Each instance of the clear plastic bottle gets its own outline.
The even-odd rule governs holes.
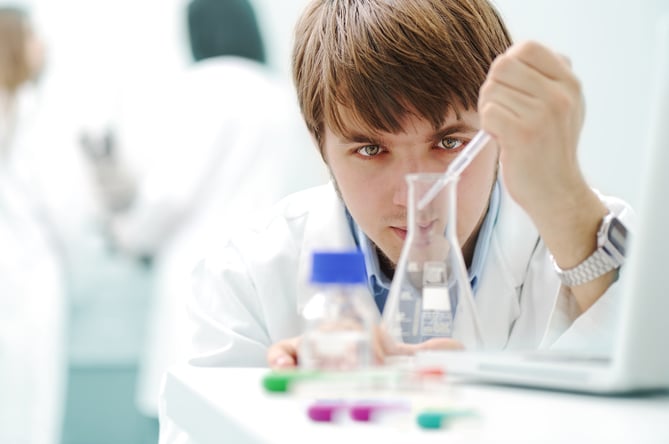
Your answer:
[[[357,250],[350,252],[314,252],[313,257],[313,265],[310,283],[319,288],[303,309],[304,332],[299,352],[300,367],[307,369],[330,370],[354,370],[369,367],[373,361],[372,339],[373,329],[378,319],[378,313],[367,288],[363,254]]]

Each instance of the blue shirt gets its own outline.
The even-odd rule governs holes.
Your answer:
[[[353,237],[357,246],[364,254],[368,286],[375,300],[378,309],[382,313],[384,308],[392,280],[381,271],[377,252],[375,246],[355,222],[347,209],[346,214]],[[493,230],[497,220],[500,204],[500,194],[499,183],[495,182],[486,215],[483,222],[477,239],[471,264],[468,270],[468,275],[472,288],[475,295],[482,271],[485,258],[487,257]]]

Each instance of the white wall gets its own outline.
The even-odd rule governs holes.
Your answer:
[[[159,78],[181,68],[188,61],[183,33],[181,4],[186,0],[30,0],[34,7],[36,25],[48,44],[48,64],[47,79],[51,85],[70,97],[67,111],[84,122],[94,124],[96,120],[106,120],[111,112],[116,112],[128,88]]]
[[[653,40],[655,19],[663,12],[669,13],[669,0],[494,0],[516,40],[534,39],[548,44],[571,58],[575,70],[582,81],[587,107],[587,117],[581,140],[580,155],[585,172],[592,184],[607,193],[618,195],[634,203],[638,200],[638,187],[647,141],[646,132],[651,101],[651,82],[655,66],[653,55],[657,46]],[[44,31],[52,43],[53,61],[51,75],[63,95],[71,95],[69,112],[88,120],[104,120],[110,109],[117,113],[119,100],[133,88],[127,85],[145,79],[158,78],[185,65],[188,61],[183,31],[183,6],[188,0],[22,0],[37,5]],[[308,0],[252,0],[265,36],[270,66],[290,80],[290,56],[294,23]]]
[[[308,0],[251,0],[256,10],[259,24],[265,36],[265,40],[268,57],[268,63],[282,75],[290,80],[290,62],[293,31],[294,25],[302,10],[308,2]]]
[[[506,21],[515,40],[533,39],[546,43],[569,57],[577,74],[581,78],[586,104],[586,120],[581,139],[580,156],[584,170],[591,183],[606,193],[621,196],[634,205],[639,201],[639,186],[649,139],[647,134],[657,63],[656,56],[659,46],[655,40],[655,22],[662,13],[669,14],[669,1],[665,0],[561,0],[496,0],[495,2]]]

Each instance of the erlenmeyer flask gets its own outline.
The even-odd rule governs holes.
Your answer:
[[[458,175],[446,181],[435,197],[419,209],[418,202],[438,180],[443,180],[441,174],[419,173],[405,176],[408,186],[407,219],[407,236],[395,272],[383,316],[383,325],[390,339],[398,343],[417,344],[436,337],[452,337],[461,341],[467,349],[482,348],[482,339],[471,287],[457,234],[457,189]],[[459,327],[466,323],[466,328]]]

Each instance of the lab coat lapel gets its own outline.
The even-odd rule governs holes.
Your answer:
[[[303,240],[298,259],[297,294],[297,311],[301,312],[314,290],[310,285],[309,281],[312,265],[312,253],[317,250],[326,251],[338,251],[355,249],[355,243],[350,230],[343,203],[335,191],[333,183],[330,182],[313,195],[313,200],[310,204],[312,209],[309,213],[305,224]]]
[[[483,347],[487,349],[500,349],[506,346],[512,326],[520,314],[520,293],[534,251],[539,239],[537,230],[529,217],[513,200],[502,184],[501,191],[500,211],[491,240],[490,248],[484,265],[477,292],[474,298],[480,322],[483,339]],[[454,335],[466,344],[474,344],[475,333],[471,314],[466,312],[467,304],[459,303],[454,329]]]

